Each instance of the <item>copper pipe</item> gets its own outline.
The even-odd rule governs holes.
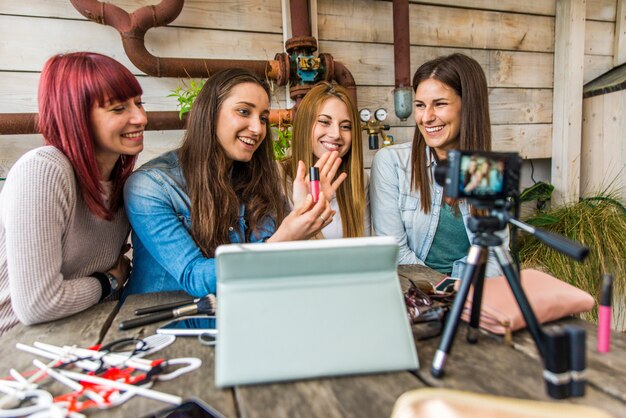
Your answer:
[[[159,4],[150,6],[145,6],[138,9],[130,15],[125,11],[119,7],[112,4],[95,0],[69,0],[75,9],[85,17],[97,23],[114,27],[122,34],[137,30],[145,32],[152,27],[164,26],[174,21],[178,16],[182,10],[184,4],[184,0],[162,0]]]
[[[290,109],[274,109],[270,110],[270,124],[279,126],[280,127],[292,124],[293,119],[294,117],[295,107]]]
[[[147,118],[148,122],[144,130],[150,131],[171,130],[183,130],[186,126],[187,114],[183,115],[183,120],[180,119],[179,112],[175,111],[154,111],[150,112],[147,112]]]
[[[271,65],[266,61],[210,59],[176,58],[162,58],[152,55],[145,47],[144,39],[133,38],[123,35],[122,40],[125,52],[133,64],[139,69],[149,75],[157,77],[179,77],[188,76],[192,78],[206,78],[215,73],[221,70],[229,68],[245,68],[264,78],[270,73]]]
[[[142,7],[131,14],[116,6],[95,0],[70,0],[76,9],[85,17],[98,23],[112,26],[120,32],[126,54],[136,67],[149,75],[161,77],[207,77],[212,73],[225,68],[241,67],[247,68],[261,76],[276,80],[279,86],[288,84],[290,80],[289,57],[286,53],[277,54],[274,60],[267,61],[172,58],[159,58],[149,53],[145,46],[144,35],[152,27],[163,26],[175,20],[182,10],[184,0],[162,0],[158,5]],[[292,27],[296,39],[292,38],[295,47],[309,48],[314,51],[318,48],[315,38],[310,37],[310,27],[307,0],[291,0]],[[0,115],[0,135],[23,134],[37,134],[37,113],[9,113]],[[351,98],[357,103],[356,85],[353,76],[344,65],[333,60],[331,54],[319,54],[326,67],[325,80],[334,79],[341,85],[347,88]],[[149,121],[146,130],[176,130],[185,128],[185,122],[180,120],[177,111],[160,111],[158,112],[147,112]],[[296,104],[292,109],[275,109],[270,111],[270,122],[278,124],[287,124],[292,122],[295,111],[302,97],[295,98]]]
[[[38,119],[38,113],[0,113],[0,135],[11,135],[36,134],[40,132],[37,125]],[[147,113],[148,123],[145,128],[146,131],[177,130],[181,130],[185,129],[186,119],[186,115],[180,120],[178,111],[153,111]],[[293,109],[272,109],[270,112],[270,122],[278,124],[291,124],[293,117]]]
[[[292,37],[311,37],[311,29],[309,16],[308,1],[306,0],[290,0],[290,10],[292,34]]]
[[[228,60],[156,57],[148,51],[145,45],[145,34],[150,28],[167,25],[177,18],[182,9],[185,0],[162,0],[158,5],[141,7],[129,15],[126,11],[114,5],[96,0],[70,0],[75,8],[85,17],[98,23],[114,27],[121,35],[125,52],[133,64],[140,70],[149,75],[159,77],[207,77],[211,74],[223,69],[237,67],[249,69],[261,77],[265,77],[270,74],[274,75],[281,70],[281,62],[246,60]]]
[[[408,0],[393,0],[393,23],[394,47],[395,88],[411,86],[410,81],[410,50],[409,27],[409,5]]]
[[[358,106],[357,97],[357,93],[356,84],[354,79],[350,71],[340,62],[334,60],[334,72],[333,77],[336,82],[347,89],[349,94],[353,101],[355,106]]]
[[[39,133],[38,124],[38,113],[4,113],[0,115],[0,135],[33,134]],[[155,111],[153,112],[147,112],[148,123],[144,129],[148,131],[167,130],[173,130],[184,129],[185,122],[180,120],[178,111]]]
[[[29,134],[38,133],[37,127],[38,113],[2,113],[0,116],[0,135]]]
[[[394,62],[395,78],[394,101],[394,110],[397,117],[404,122],[412,113],[412,90],[410,82],[410,46],[409,23],[409,7],[408,0],[393,0],[393,18],[394,40]]]

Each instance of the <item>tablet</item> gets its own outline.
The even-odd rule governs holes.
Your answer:
[[[221,387],[228,386],[339,375],[369,373],[418,369],[418,359],[397,273],[398,245],[393,237],[359,238],[252,244],[235,244],[218,247],[216,251],[217,281],[217,316],[219,320],[219,336],[216,347],[215,383]]]

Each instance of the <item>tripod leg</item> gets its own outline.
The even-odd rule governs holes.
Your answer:
[[[499,263],[521,311],[528,328],[534,340],[540,355],[545,359],[544,334],[540,327],[539,323],[525,294],[522,287],[520,278],[518,278],[517,273],[512,264],[512,260],[510,254],[506,250],[501,247],[493,247]]]
[[[476,276],[473,281],[474,289],[472,299],[472,306],[468,330],[466,340],[470,343],[475,343],[478,341],[479,329],[480,314],[482,302],[482,297],[484,284],[484,280],[486,268],[486,259],[485,262],[479,265]]]
[[[451,351],[453,341],[457,330],[458,324],[471,284],[476,272],[480,265],[485,263],[488,252],[487,248],[476,245],[472,245],[469,251],[467,264],[464,269],[459,290],[458,290],[451,310],[446,321],[438,349],[433,360],[431,371],[431,375],[438,378],[443,376],[444,372],[443,369],[447,354]]]

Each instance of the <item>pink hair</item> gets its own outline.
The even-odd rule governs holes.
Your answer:
[[[98,167],[95,155],[95,139],[91,127],[91,109],[95,106],[103,106],[107,100],[116,101],[124,101],[142,94],[141,86],[133,74],[125,67],[114,59],[97,53],[87,52],[54,55],[46,63],[41,74],[38,93],[39,113],[39,128],[47,145],[55,146],[64,153],[72,165],[84,199],[90,211],[102,219],[111,220],[123,203],[123,185],[132,172],[137,156],[121,155],[111,174],[113,184],[110,205],[108,209],[103,200]]]

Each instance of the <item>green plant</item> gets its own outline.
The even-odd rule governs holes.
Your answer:
[[[548,183],[540,181],[527,188],[522,191],[519,198],[520,203],[531,201],[535,201],[538,203],[536,205],[538,210],[543,210],[546,206],[547,202],[551,199],[551,196],[554,190],[554,186]]]
[[[520,242],[519,253],[522,267],[531,268],[539,268],[590,293],[597,301],[602,273],[611,273],[614,277],[614,299],[617,303],[616,317],[619,323],[623,321],[626,295],[626,251],[624,251],[626,239],[626,210],[622,201],[615,195],[605,193],[591,198],[583,198],[579,202],[539,212],[525,220],[528,224],[541,227],[582,243],[590,248],[589,257],[583,262],[576,262],[552,249],[531,236],[527,236]],[[597,321],[597,312],[595,309],[582,317],[593,321]]]
[[[275,135],[273,138],[273,146],[274,156],[276,160],[280,160],[287,156],[290,148],[292,136],[292,130],[291,125],[287,125],[283,124],[282,126],[272,125],[272,130]]]
[[[185,85],[182,87],[177,87],[174,91],[166,97],[176,97],[178,102],[179,112],[179,116],[182,121],[184,115],[190,111],[193,103],[198,94],[202,88],[206,80],[202,80],[198,82],[194,80],[189,80],[189,86]]]
[[[183,84],[183,87],[177,87],[174,91],[166,97],[174,97],[178,100],[179,116],[182,121],[184,115],[190,111],[194,101],[204,84],[206,80],[202,80],[198,82],[190,79],[189,85]],[[291,125],[284,124],[280,125],[271,125],[271,134],[273,145],[274,159],[279,160],[287,156],[290,148],[292,134]]]

